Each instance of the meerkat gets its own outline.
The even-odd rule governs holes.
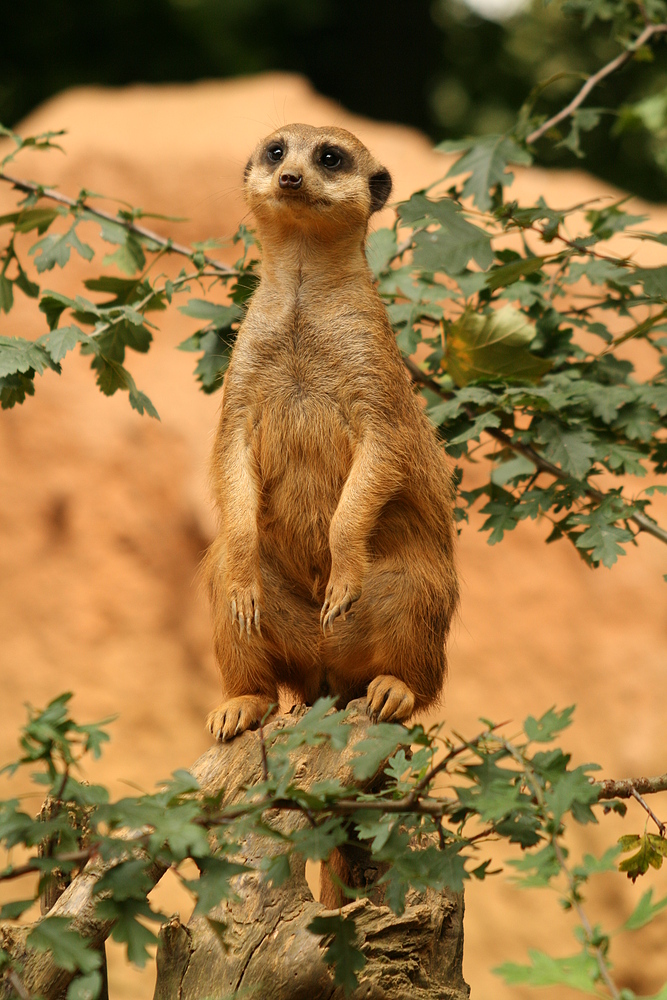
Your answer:
[[[371,719],[401,721],[438,701],[446,671],[445,644],[458,599],[454,546],[452,475],[434,432],[416,398],[366,260],[365,243],[370,216],[385,205],[392,187],[391,176],[352,133],[339,128],[295,124],[280,128],[257,146],[245,168],[244,194],[255,219],[262,256],[260,280],[240,328],[224,381],[220,420],[212,458],[212,475],[220,529],[207,555],[206,568],[214,622],[214,642],[223,682],[223,701],[207,718],[212,736],[225,741],[262,721],[284,687],[306,704],[329,692],[342,704],[365,694]]]

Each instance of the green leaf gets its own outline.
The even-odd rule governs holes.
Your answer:
[[[40,289],[38,284],[29,280],[24,270],[17,261],[19,272],[17,276],[14,280],[14,284],[28,297],[33,298],[37,298],[39,294]]]
[[[132,275],[144,268],[146,263],[146,257],[141,243],[133,234],[126,231],[123,240],[110,240],[110,242],[120,242],[121,244],[115,252],[107,255],[103,258],[103,265],[115,264],[124,274]]]
[[[448,197],[435,201],[426,197],[423,192],[417,192],[406,202],[399,205],[397,211],[403,222],[412,226],[438,223],[438,228],[416,233],[414,237],[413,264],[429,272],[443,272],[457,276],[464,270],[471,259],[475,260],[481,269],[486,269],[492,263],[493,254],[488,233],[468,222],[464,217],[460,206]]]
[[[586,879],[593,875],[616,870],[617,864],[617,860],[620,849],[618,845],[613,845],[609,847],[599,859],[590,854],[586,854],[581,863],[574,867],[573,873],[578,876]]]
[[[563,147],[571,150],[579,159],[585,156],[580,147],[581,132],[587,132],[596,127],[600,120],[601,115],[599,110],[594,108],[581,108],[574,111],[570,118],[570,129],[567,137],[556,144],[557,147]]]
[[[632,283],[640,282],[644,287],[646,295],[663,300],[667,300],[667,264],[656,268],[636,269],[633,274]]]
[[[551,361],[535,356],[526,347],[535,338],[535,329],[527,322],[522,314],[509,304],[501,309],[482,315],[467,309],[459,319],[451,325],[446,337],[446,370],[457,385],[464,386],[474,380],[504,380],[536,382],[551,368]]]
[[[547,459],[557,465],[565,472],[579,479],[584,478],[592,466],[596,453],[591,432],[584,428],[578,429],[569,429],[550,419],[542,419],[537,426],[537,433],[544,446],[544,454]]]
[[[411,739],[409,731],[399,724],[379,723],[369,729],[368,736],[357,744],[355,748],[355,756],[352,762],[352,768],[355,779],[364,780],[374,776],[384,761],[391,757],[400,746],[410,745]]]
[[[495,269],[488,273],[485,280],[485,284],[492,290],[502,287],[506,287],[511,285],[516,282],[519,278],[539,271],[546,258],[540,257],[530,257],[511,262]]]
[[[383,228],[371,233],[366,243],[366,257],[372,273],[377,277],[387,270],[397,251],[396,232],[392,229]]]
[[[535,468],[533,463],[522,455],[518,455],[503,462],[495,467],[491,473],[491,482],[498,486],[504,486],[513,479],[521,478],[525,478],[534,474]]]
[[[100,993],[102,985],[102,977],[99,971],[96,970],[84,976],[78,977],[71,982],[68,988],[66,996],[66,1000],[96,1000]]]
[[[552,781],[552,787],[545,792],[545,801],[554,818],[554,823],[557,829],[562,817],[566,812],[571,812],[576,821],[582,824],[589,822],[598,822],[590,807],[598,801],[598,790],[589,778],[588,768],[579,767],[572,771],[568,771]]]
[[[156,408],[148,396],[140,390],[133,384],[129,389],[129,401],[131,406],[141,415],[145,413],[155,419],[160,420],[159,414]]]
[[[51,291],[46,291],[40,299],[39,308],[46,316],[48,325],[51,330],[57,327],[61,315],[68,308],[76,311],[77,305],[76,300],[70,298],[59,293]]]
[[[435,147],[437,151],[446,152],[464,150],[464,154],[452,165],[446,176],[453,177],[470,172],[470,176],[463,185],[462,198],[472,197],[475,204],[483,211],[489,210],[492,203],[489,193],[496,185],[509,186],[515,177],[507,169],[508,164],[529,165],[532,161],[530,154],[513,139],[503,135],[488,135],[478,139],[455,140],[442,143]]]
[[[114,900],[120,902],[130,899],[144,899],[152,887],[153,883],[147,873],[147,862],[140,859],[131,859],[122,862],[110,868],[96,883],[94,890],[97,895],[107,893],[113,896]]]
[[[624,853],[638,848],[637,852],[619,864],[619,871],[625,872],[633,882],[640,876],[647,872],[649,867],[660,870],[664,858],[667,854],[667,839],[651,833],[644,833],[643,836],[633,835],[627,835],[620,838],[618,842]]]
[[[635,930],[640,928],[651,921],[655,915],[667,906],[667,896],[655,903],[652,902],[653,889],[649,889],[642,896],[639,902],[631,915],[623,925],[623,930]]]
[[[295,848],[299,853],[309,859],[317,861],[326,861],[334,850],[339,846],[347,842],[348,838],[343,818],[337,817],[331,817],[318,823],[313,827],[309,826],[295,832],[291,838]]]
[[[488,515],[480,530],[492,530],[488,540],[488,545],[493,545],[502,540],[505,532],[513,530],[516,526],[520,518],[519,505],[510,492],[501,488],[492,486],[489,500],[481,509],[480,513]]]
[[[8,279],[4,274],[0,274],[0,309],[6,313],[9,313],[13,305],[13,282]]]
[[[208,857],[204,856],[195,859],[200,872],[200,879],[184,880],[183,884],[197,896],[197,903],[193,912],[193,916],[203,916],[219,905],[222,900],[233,898],[235,894],[230,883],[233,877],[244,872],[253,871],[248,866],[232,862],[222,857],[216,856]]]
[[[35,903],[35,898],[23,900],[17,900],[6,903],[0,907],[0,920],[16,920]]]
[[[59,367],[52,359],[49,353],[41,343],[20,338],[0,337],[0,377],[21,373],[35,372],[42,374],[46,368],[59,372]]]
[[[240,320],[243,316],[243,311],[238,305],[220,305],[204,299],[190,299],[186,305],[177,307],[184,315],[200,319],[208,320],[220,327],[228,327],[234,322]]]
[[[448,444],[450,446],[459,444],[471,439],[479,439],[482,432],[489,427],[499,427],[501,422],[500,415],[491,411],[485,411],[480,414],[459,434],[449,439]]]
[[[285,852],[276,855],[264,857],[260,866],[266,877],[273,887],[278,887],[291,877],[290,858],[289,853]]]
[[[6,224],[13,224],[17,232],[26,233],[34,229],[38,229],[38,234],[41,235],[47,230],[50,225],[61,213],[57,208],[35,208],[31,209],[26,209],[0,217],[0,226]]]
[[[630,226],[646,221],[648,217],[640,215],[631,215],[622,210],[621,206],[628,201],[628,197],[600,210],[591,210],[586,213],[586,217],[591,226],[591,231],[602,240],[606,240],[616,233],[621,232]],[[607,263],[602,260],[596,263]]]
[[[312,933],[325,937],[334,936],[325,953],[324,959],[326,963],[335,967],[334,984],[343,986],[345,994],[351,993],[359,984],[356,973],[360,971],[366,963],[366,958],[355,946],[357,934],[353,918],[339,916],[318,916],[309,924],[307,929]]]
[[[71,249],[75,249],[80,256],[89,261],[94,258],[94,251],[90,246],[81,242],[76,232],[76,224],[65,233],[60,235],[49,235],[44,237],[32,246],[29,251],[29,255],[35,255],[35,267],[39,273],[53,268],[56,264],[62,268],[67,264],[70,258]]]
[[[524,723],[524,731],[528,739],[535,742],[551,742],[557,734],[565,729],[571,724],[575,706],[573,705],[559,712],[552,707],[540,718],[536,719],[532,716],[527,717]]]
[[[92,950],[89,945],[76,931],[71,929],[72,919],[64,917],[53,917],[45,916],[29,933],[27,939],[28,946],[36,950],[49,952],[57,966],[73,972],[78,970],[86,974],[98,968],[102,962],[99,952]]]
[[[596,983],[600,974],[596,959],[585,952],[567,958],[555,958],[533,949],[528,951],[531,964],[527,966],[507,962],[492,971],[498,975],[509,985],[526,984],[532,986],[561,986],[579,990],[585,993],[596,995]]]
[[[90,337],[81,331],[77,326],[74,325],[53,330],[44,340],[43,343],[55,363],[60,362],[66,354],[76,346],[80,341],[90,341]]]
[[[154,913],[146,900],[130,899],[120,901],[110,898],[98,900],[96,907],[96,915],[101,919],[115,921],[112,933],[113,939],[127,945],[127,957],[130,962],[142,968],[150,957],[147,947],[157,944],[157,936],[136,919],[140,916],[154,920],[163,918]]]
[[[103,275],[95,279],[87,279],[84,283],[85,287],[91,290],[110,293],[113,297],[101,304],[100,308],[107,308],[126,305],[144,300],[153,290],[148,282],[139,280],[135,278],[123,278],[107,275]],[[161,292],[157,293],[149,302],[142,306],[142,312],[166,309]]]
[[[588,552],[594,564],[600,563],[610,569],[621,555],[626,554],[622,543],[631,542],[634,536],[629,529],[619,527],[610,523],[605,518],[600,518],[594,521],[595,515],[599,512],[599,508],[590,515],[592,524],[582,533],[577,535],[575,542],[576,547]]]

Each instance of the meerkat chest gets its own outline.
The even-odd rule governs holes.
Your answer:
[[[246,384],[246,390],[259,419],[277,409],[292,416],[292,420],[305,422],[322,419],[324,413],[332,414],[337,411],[347,418],[348,412],[360,389],[360,375],[364,362],[359,353],[361,317],[349,308],[317,309],[297,302],[261,318],[253,317],[251,322],[244,324],[235,350],[238,369]]]

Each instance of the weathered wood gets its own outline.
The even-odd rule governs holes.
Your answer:
[[[355,997],[370,1000],[465,1000],[470,993],[462,977],[463,921],[463,894],[409,891],[404,914],[397,918],[382,901],[379,889],[371,899],[356,900],[332,912],[314,899],[305,879],[305,860],[294,853],[290,859],[291,877],[279,888],[270,888],[260,876],[250,872],[234,879],[237,900],[224,902],[209,915],[225,924],[224,946],[207,918],[194,918],[184,927],[175,916],[162,930],[158,954],[158,975],[154,1000],[203,1000],[208,997],[258,996],[265,1000],[339,1000],[344,991],[334,986],[332,971],[323,963],[324,945],[306,929],[315,916],[338,912],[355,917],[361,947],[367,959]],[[228,805],[240,797],[243,789],[262,778],[261,742],[257,733],[248,732],[231,742],[213,747],[191,768],[205,791],[212,795],[225,788],[224,801]],[[338,778],[343,784],[352,784],[351,760],[369,725],[363,701],[352,705],[353,712],[348,724],[354,729],[345,750],[335,752],[327,744],[300,747],[291,754],[299,784],[306,789],[325,779]],[[352,871],[355,885],[373,881],[379,871],[369,857],[365,866],[362,845],[349,849],[336,869]],[[251,834],[239,846],[237,859],[252,864],[281,849],[280,844]],[[270,822],[286,833],[307,822],[302,815],[292,812],[275,815]],[[305,710],[296,710],[291,716],[275,718],[266,728],[266,736],[288,726]]]

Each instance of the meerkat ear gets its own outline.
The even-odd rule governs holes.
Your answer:
[[[369,178],[369,183],[371,198],[371,214],[379,210],[384,206],[388,199],[392,189],[392,180],[390,174],[385,168],[382,168]]]

